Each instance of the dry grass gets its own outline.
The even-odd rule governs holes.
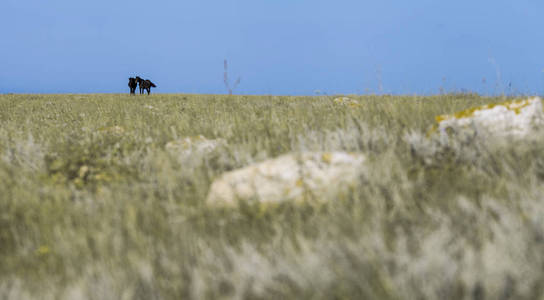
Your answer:
[[[424,137],[435,116],[502,100],[471,95],[445,95],[429,97],[366,96],[356,98],[362,105],[354,107],[333,104],[332,97],[219,96],[209,95],[153,95],[149,97],[131,97],[123,95],[1,95],[0,106],[0,298],[15,299],[321,299],[544,299],[544,131],[540,131],[524,141],[472,140],[437,141]],[[268,207],[245,203],[235,209],[218,209],[203,204],[212,181],[224,172],[288,152],[305,150],[363,152],[368,158],[370,174],[347,196],[325,204],[284,204]],[[165,150],[166,142],[200,134],[208,138],[223,138],[227,144],[212,152],[189,159],[177,157]]]

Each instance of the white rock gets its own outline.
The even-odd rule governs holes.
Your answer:
[[[537,126],[541,126],[543,122],[543,109],[541,99],[537,97],[523,100],[517,100],[496,104],[491,104],[469,109],[448,115],[437,116],[436,120],[438,124],[435,129],[442,135],[447,135],[448,128],[457,131],[469,128],[475,130],[480,134],[490,134],[496,136],[517,136],[522,137],[527,135]]]
[[[364,166],[365,158],[363,154],[354,154],[342,152],[305,152],[288,154],[224,174],[212,183],[207,200],[208,204],[236,204],[238,200],[255,200],[261,202],[275,202],[292,199],[303,199],[305,194],[313,195],[318,199],[327,199],[333,197],[349,186],[356,185],[360,176],[365,170]]]
[[[360,105],[360,104],[357,100],[346,97],[338,97],[333,100],[334,103],[348,106],[355,107]]]
[[[226,145],[226,141],[223,139],[207,139],[201,135],[196,136],[186,137],[181,139],[168,142],[165,146],[165,149],[172,154],[177,155],[181,157],[185,157],[193,155],[200,155],[207,154],[213,151],[217,148],[221,146]]]

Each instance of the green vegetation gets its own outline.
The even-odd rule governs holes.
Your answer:
[[[500,103],[506,99],[461,95],[447,95],[427,97],[372,96],[354,97],[362,104],[354,107],[335,104],[332,97],[173,95],[130,96],[126,95],[0,95],[0,299],[416,299],[544,299],[544,129],[524,140],[478,140],[477,136],[441,141],[425,136],[437,116],[491,103]],[[212,181],[222,173],[289,152],[306,150],[363,152],[368,158],[369,171],[358,187],[340,199],[322,204],[296,204],[285,202],[272,207],[245,202],[235,209],[210,207],[204,202]],[[164,149],[167,142],[199,134],[209,139],[222,138],[227,143],[213,151],[182,160]]]

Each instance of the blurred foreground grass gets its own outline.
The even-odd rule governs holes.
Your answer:
[[[19,299],[349,299],[544,299],[544,130],[525,140],[453,142],[437,147],[424,136],[436,116],[503,99],[464,95],[446,95],[426,97],[372,96],[355,97],[362,105],[355,107],[334,104],[331,97],[233,96],[199,95],[153,95],[148,97],[120,95],[0,95],[0,299]],[[266,207],[248,202],[235,209],[213,208],[204,204],[211,182],[225,172],[289,152],[306,150],[363,152],[368,157],[369,175],[347,196],[325,204],[282,204]],[[167,142],[194,135],[225,139],[227,144],[212,152],[182,160],[164,149]]]

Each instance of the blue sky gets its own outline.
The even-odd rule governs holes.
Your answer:
[[[230,81],[242,77],[234,94],[264,94],[311,95],[318,91],[329,94],[393,93],[398,94],[435,94],[442,88],[446,91],[468,90],[486,94],[517,92],[544,94],[544,19],[540,16],[544,9],[544,0],[482,0],[478,1],[394,0],[373,1],[351,0],[324,1],[320,0],[203,0],[195,1],[165,0],[145,1],[3,0],[0,24],[3,31],[0,41],[0,93],[128,93],[127,77],[137,75],[150,79],[159,86],[153,92],[166,93],[227,93],[223,81],[223,60],[228,59]]]

